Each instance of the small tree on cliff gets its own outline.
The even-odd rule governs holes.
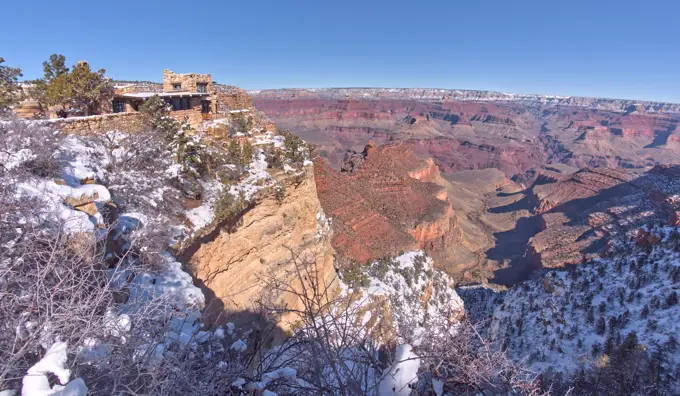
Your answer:
[[[299,137],[294,135],[289,131],[284,131],[280,133],[285,139],[286,158],[290,159],[293,163],[297,165],[301,165],[304,161],[306,157],[309,152],[307,147],[304,141]]]
[[[8,109],[19,103],[22,99],[22,90],[18,83],[18,78],[22,76],[21,69],[2,65],[5,61],[4,58],[0,57],[0,110]]]
[[[52,54],[47,61],[43,62],[44,78],[29,81],[30,85],[28,92],[29,97],[38,102],[40,108],[43,113],[48,110],[49,102],[47,95],[47,88],[55,79],[63,75],[68,75],[69,71],[69,68],[65,66],[65,56],[58,54]]]
[[[114,90],[110,80],[105,75],[105,69],[100,69],[95,72],[91,71],[89,64],[86,62],[79,62],[72,70],[69,77],[71,88],[71,94],[70,101],[73,106],[86,112],[86,115],[91,114],[97,114],[101,109],[104,103],[109,101],[113,96]]]
[[[236,167],[236,173],[239,177],[244,171],[246,166],[251,162],[253,154],[252,145],[248,141],[244,141],[241,145],[237,139],[232,139],[229,144],[227,150],[228,162]]]
[[[114,91],[112,83],[105,75],[105,68],[93,72],[87,62],[80,62],[73,67],[70,74],[64,64],[64,56],[55,54],[43,64],[45,73],[44,81],[36,83],[35,92],[40,102],[42,88],[44,85],[44,102],[48,105],[61,105],[65,108],[78,110],[86,115],[99,113],[104,106],[113,96]]]

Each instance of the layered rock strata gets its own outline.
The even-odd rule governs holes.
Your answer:
[[[318,194],[323,208],[332,219],[334,233],[333,245],[341,256],[361,262],[385,256],[394,256],[403,251],[422,249],[437,258],[444,254],[456,227],[456,222],[450,202],[446,199],[446,189],[431,182],[438,174],[438,169],[432,162],[417,158],[405,144],[396,144],[375,148],[371,143],[365,150],[366,156],[360,167],[352,174],[337,172],[321,159],[317,159],[315,169]]]
[[[529,240],[526,256],[540,266],[550,268],[578,264],[587,259],[598,256],[607,252],[611,235],[625,231],[632,226],[656,222],[668,224],[677,224],[680,205],[680,166],[658,166],[640,175],[621,170],[605,169],[585,169],[575,173],[565,180],[533,187],[535,212],[540,219],[541,231]]]

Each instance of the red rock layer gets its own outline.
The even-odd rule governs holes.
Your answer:
[[[660,165],[641,175],[637,175],[623,170],[601,168],[595,169],[585,169],[575,173],[563,181],[533,187],[535,203],[541,231],[531,238],[527,247],[527,256],[534,260],[534,264],[548,268],[560,267],[572,264],[577,264],[588,258],[596,257],[607,250],[611,235],[632,226],[661,221],[676,226],[680,221],[680,166]],[[638,243],[655,243],[643,235],[637,238]]]
[[[402,143],[367,149],[367,157],[356,173],[349,175],[335,171],[322,158],[315,161],[315,176],[319,199],[326,213],[331,217],[334,234],[332,242],[337,252],[347,258],[351,258],[360,262],[419,248],[432,252],[443,251],[456,224],[451,205],[446,198],[444,188],[428,181],[438,177],[438,168],[430,161],[425,161],[418,158]]]

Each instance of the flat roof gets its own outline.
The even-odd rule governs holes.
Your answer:
[[[193,97],[208,96],[209,93],[196,92],[182,91],[174,91],[170,92],[145,92],[129,93],[125,93],[114,95],[117,97],[129,98],[134,99],[146,99],[156,95],[160,97]]]

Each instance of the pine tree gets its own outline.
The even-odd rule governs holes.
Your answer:
[[[38,102],[40,108],[43,113],[46,112],[50,103],[47,96],[47,90],[49,85],[54,79],[63,75],[68,75],[69,68],[65,66],[65,56],[58,54],[52,54],[48,61],[43,61],[43,68],[44,74],[43,78],[29,81],[30,85],[28,92],[30,98]]]
[[[666,307],[671,307],[678,304],[678,295],[676,291],[671,292],[666,299]]]
[[[71,91],[70,101],[73,106],[82,110],[86,115],[95,114],[99,112],[103,104],[113,97],[113,87],[109,79],[105,77],[105,69],[101,69],[95,72],[91,71],[89,64],[85,62],[79,62],[72,70],[69,76]]]
[[[592,344],[591,349],[591,353],[593,357],[595,357],[601,352],[602,348],[601,344],[597,342],[596,342]]]
[[[610,336],[606,338],[604,349],[604,353],[608,355],[611,355],[614,350],[615,343],[613,338],[614,337]]]
[[[170,109],[168,104],[156,94],[148,99],[140,106],[139,110],[142,115],[142,119],[144,124],[155,130],[162,132],[169,144],[176,139],[176,135],[181,129],[179,122],[170,116]]]
[[[69,68],[65,66],[65,59],[64,55],[58,54],[51,54],[48,61],[43,62],[44,79],[48,82],[59,76],[69,73]]]
[[[244,166],[249,164],[252,160],[253,152],[252,146],[249,141],[245,140],[242,146],[242,150],[241,154],[242,162]]]
[[[1,65],[5,62],[4,58],[0,57],[0,110],[2,110],[10,108],[21,102],[23,98],[22,90],[18,83],[18,78],[23,76],[21,70],[22,69]]]
[[[641,311],[640,316],[642,318],[646,318],[649,314],[649,309],[648,305],[645,305]]]
[[[93,72],[87,62],[80,62],[73,67],[69,73],[64,64],[64,56],[53,54],[47,62],[43,63],[45,75],[44,82],[45,86],[44,101],[50,105],[61,105],[65,108],[77,110],[87,115],[99,113],[103,107],[113,96],[114,90],[111,81],[106,77],[104,68]],[[34,94],[39,95],[43,83],[38,83],[34,90]]]
[[[624,356],[626,356],[635,349],[638,345],[638,337],[636,331],[632,331],[627,334],[625,339],[621,345],[619,349],[620,353]]]
[[[606,330],[606,326],[605,319],[602,317],[600,317],[597,322],[596,327],[596,333],[601,336],[602,334],[603,336]]]

